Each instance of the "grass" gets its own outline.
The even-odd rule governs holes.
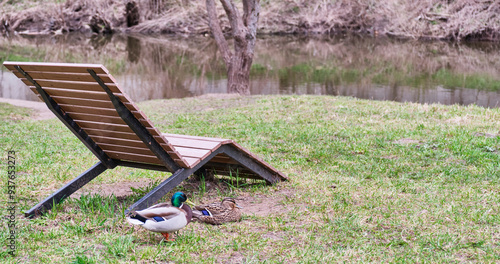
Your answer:
[[[244,209],[243,221],[219,226],[208,226],[193,222],[180,231],[174,243],[161,242],[161,236],[131,226],[124,220],[123,211],[147,190],[137,189],[130,195],[120,198],[110,195],[96,194],[70,198],[45,216],[29,220],[18,214],[18,256],[13,258],[2,252],[6,263],[28,262],[45,263],[139,263],[162,262],[196,263],[367,262],[418,262],[423,263],[474,262],[491,263],[500,261],[499,210],[500,162],[499,109],[487,109],[475,106],[451,106],[369,101],[343,97],[315,96],[253,96],[247,97],[170,99],[143,102],[138,105],[163,132],[232,138],[289,176],[290,181],[271,186],[234,183],[232,187],[208,182],[186,182],[175,190],[184,190],[196,203],[225,196],[250,197],[255,205],[269,206],[268,214],[260,214]],[[25,210],[97,161],[58,120],[40,121],[29,120],[29,111],[1,104],[0,144],[3,150],[2,163],[6,164],[6,151],[12,149],[17,151],[17,194],[19,211]],[[123,182],[154,182],[165,178],[162,173],[118,168],[106,172],[91,182],[89,188],[96,188],[101,184],[117,184]],[[6,224],[2,223],[1,244],[6,245]],[[7,201],[6,194],[1,192],[0,201]],[[6,175],[3,165],[1,175]]]

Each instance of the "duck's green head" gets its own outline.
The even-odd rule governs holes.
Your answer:
[[[182,192],[175,192],[171,199],[171,204],[176,207],[180,207],[186,200],[187,202],[187,196]]]

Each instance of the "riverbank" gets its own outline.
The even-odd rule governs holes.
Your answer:
[[[371,1],[365,0],[357,1],[283,0],[281,1],[261,1],[261,12],[258,33],[263,34],[335,34],[349,32],[379,36],[386,36],[406,38],[453,40],[498,40],[500,35],[500,3],[487,1],[473,2],[465,0],[451,1],[438,0],[430,1]],[[209,34],[204,1],[173,1],[163,0],[107,1],[68,0],[63,3],[25,0],[20,2],[4,1],[0,4],[2,11],[0,17],[0,31],[7,35],[15,32],[27,34],[46,34],[70,32],[127,32],[146,33]],[[229,31],[229,25],[225,17],[221,15],[224,31]],[[223,14],[221,6],[219,14]]]

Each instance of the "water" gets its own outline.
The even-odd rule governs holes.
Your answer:
[[[310,38],[267,36],[258,39],[251,76],[251,94],[295,94],[340,95],[367,99],[406,102],[476,105],[487,107],[500,107],[500,45],[492,43],[479,43],[457,44],[442,42],[420,42],[350,36],[322,38]],[[214,43],[210,37],[137,36],[115,35],[109,37],[76,35],[54,35],[5,38],[0,38],[0,60],[100,63],[107,67],[120,84],[122,89],[136,101],[155,99],[191,97],[211,93],[226,93],[225,67]],[[0,73],[0,97],[27,100],[37,100],[36,96],[3,67]]]

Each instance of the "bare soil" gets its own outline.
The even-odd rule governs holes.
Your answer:
[[[109,184],[97,184],[87,185],[83,187],[79,190],[74,193],[69,197],[74,198],[78,198],[82,195],[89,195],[87,194],[93,195],[98,194],[105,197],[113,195],[120,199],[133,194],[132,188],[143,188],[149,185],[149,181],[142,181],[140,182],[120,182]]]

